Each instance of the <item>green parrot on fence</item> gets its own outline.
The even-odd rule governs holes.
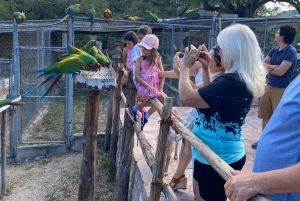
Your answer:
[[[16,22],[22,22],[26,20],[26,17],[24,12],[14,12],[13,14],[14,18],[18,21]]]
[[[157,15],[156,15],[150,11],[146,11],[146,12],[148,15],[147,16],[147,20],[151,22],[157,22],[158,20],[158,19]]]
[[[96,15],[96,12],[93,5],[91,4],[90,3],[90,8],[88,10],[88,17],[90,21],[90,32],[93,33],[93,27]]]
[[[182,18],[183,17],[191,18],[200,17],[199,10],[199,8],[189,8],[188,10],[183,13],[180,17]]]
[[[49,81],[49,80],[54,79],[54,80],[48,89],[39,99],[40,100],[45,96],[46,96],[59,80],[63,74],[74,74],[80,70],[92,70],[100,68],[100,65],[94,57],[82,50],[72,46],[68,46],[68,51],[73,53],[67,56],[66,56],[61,60],[52,64],[51,64],[45,68],[38,71],[39,72],[44,74],[39,75],[39,77],[45,76],[45,80],[26,92],[21,96],[24,96],[30,94]]]
[[[70,6],[65,10],[66,15],[60,22],[64,21],[64,20],[68,19],[69,16],[77,15],[79,14],[81,5],[79,4],[75,4]]]
[[[24,104],[23,102],[19,101],[15,101],[13,100],[19,97],[16,95],[7,94],[5,99],[0,99],[0,108],[7,105],[18,106]]]

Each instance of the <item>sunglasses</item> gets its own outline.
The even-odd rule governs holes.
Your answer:
[[[220,49],[219,45],[217,43],[214,48],[213,46],[214,54],[214,58],[218,66],[221,66],[221,58],[219,53]]]

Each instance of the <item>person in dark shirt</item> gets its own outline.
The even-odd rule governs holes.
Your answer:
[[[274,41],[279,45],[271,49],[267,56],[263,61],[266,68],[269,71],[264,95],[261,97],[259,110],[258,117],[262,119],[262,130],[263,130],[274,112],[282,96],[285,89],[290,83],[292,81],[293,73],[297,60],[297,53],[295,48],[291,44],[294,39],[296,34],[296,30],[293,26],[289,25],[281,25],[275,36]],[[256,149],[258,142],[251,144],[252,148]]]
[[[242,134],[242,127],[245,122],[245,118],[250,109],[252,101],[264,93],[266,70],[261,60],[256,58],[261,58],[261,51],[255,35],[247,25],[236,24],[228,27],[221,31],[217,38],[222,65],[225,69],[225,73],[212,81],[208,67],[209,63],[212,59],[209,55],[205,46],[201,45],[198,49],[191,45],[190,51],[187,47],[180,67],[179,92],[180,101],[183,105],[197,108],[197,113],[193,128],[193,133],[206,144],[209,148],[234,169],[241,170],[245,163],[246,158]],[[225,181],[194,148],[193,153],[195,158],[194,171],[194,179],[198,182],[200,194],[203,199],[207,201],[219,201],[226,200],[224,188]],[[200,61],[203,69],[203,87],[198,89],[193,89],[189,81],[189,69],[196,61]],[[200,58],[201,54],[204,59]]]

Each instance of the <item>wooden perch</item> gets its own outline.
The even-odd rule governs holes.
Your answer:
[[[201,155],[219,174],[225,181],[228,181],[232,176],[230,172],[231,167],[225,162],[217,155],[205,144],[188,129],[177,119],[172,115],[171,114],[172,122],[172,127],[175,131],[176,132],[180,134],[198,151]],[[152,104],[157,110],[157,111],[161,117],[162,115],[162,110],[163,106],[161,102],[155,98],[153,99],[149,99]],[[249,201],[270,201],[268,198],[262,195],[257,195],[252,198],[249,199]]]

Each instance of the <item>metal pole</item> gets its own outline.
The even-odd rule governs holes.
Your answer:
[[[1,134],[1,195],[4,196],[6,192],[6,140],[7,122],[7,110],[6,110],[2,112],[2,117]]]
[[[180,27],[180,47],[179,51],[183,51],[183,42],[182,35],[183,29],[184,28]]]
[[[265,19],[264,35],[263,38],[263,46],[262,51],[263,55],[262,55],[264,59],[265,55],[266,41],[267,26],[267,19]]]
[[[66,131],[65,136],[66,134],[66,140],[69,147],[70,144],[70,138],[72,131],[72,117],[73,99],[73,75],[69,74],[66,74],[66,111],[65,109],[66,121],[65,123],[66,127]],[[73,46],[74,42],[74,26],[71,16],[68,21],[68,35],[69,33],[68,44],[69,46]]]
[[[162,50],[162,54],[164,57],[164,29],[163,27],[162,34],[162,39],[161,44]]]
[[[16,20],[14,18],[13,35],[13,63],[11,71],[12,78],[12,92],[15,96],[20,94],[20,65],[19,61],[18,32],[18,25]],[[10,149],[10,156],[12,157],[16,157],[17,155],[18,134],[19,130],[20,107],[13,107],[13,116],[12,120],[13,128],[11,132]]]
[[[170,70],[174,69],[173,68],[173,63],[174,49],[174,29],[176,28],[172,27],[171,30],[171,44],[170,59]],[[170,83],[172,86],[172,80],[170,77]]]

